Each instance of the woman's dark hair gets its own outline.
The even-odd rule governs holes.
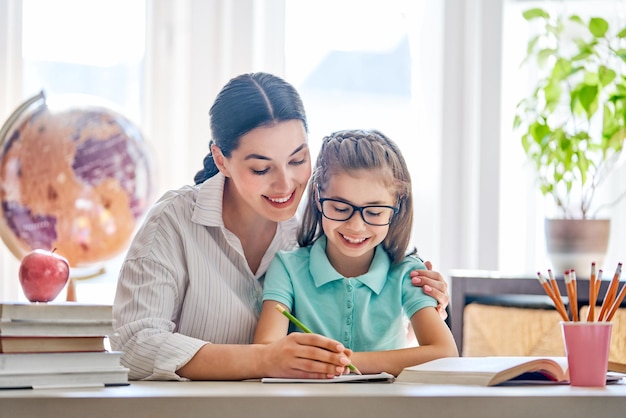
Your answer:
[[[404,258],[410,239],[412,229],[413,211],[411,178],[407,164],[398,146],[389,138],[377,130],[346,130],[336,132],[324,138],[308,187],[308,198],[298,233],[298,244],[302,247],[311,245],[323,234],[322,223],[322,214],[318,208],[316,187],[320,189],[321,195],[326,190],[332,177],[342,173],[353,174],[360,170],[376,171],[377,176],[397,199],[398,212],[392,219],[387,235],[382,244],[394,263],[398,263]]]
[[[293,120],[301,120],[308,132],[305,110],[301,98],[294,87],[281,78],[271,74],[261,72],[240,75],[230,80],[218,94],[209,112],[212,137],[211,142],[216,144],[226,158],[230,157],[232,151],[238,148],[241,137],[256,128],[264,126],[270,126],[281,122]],[[197,173],[194,178],[195,184],[199,184],[214,176],[218,171],[210,151],[203,161],[204,168]]]

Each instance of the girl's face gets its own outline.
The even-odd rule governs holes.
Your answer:
[[[242,137],[238,148],[231,153],[231,158],[225,159],[217,148],[214,153],[216,162],[221,171],[229,178],[228,186],[237,202],[238,210],[246,206],[267,219],[275,222],[287,220],[295,214],[311,173],[311,165],[306,133],[303,123],[297,119],[271,126],[256,128]]]
[[[360,262],[368,268],[374,253],[374,248],[385,239],[389,229],[389,225],[375,226],[365,223],[359,211],[355,210],[350,219],[346,221],[335,221],[322,216],[322,227],[327,239],[327,254],[334,267],[341,272],[339,268],[342,264]],[[396,206],[397,200],[386,185],[380,179],[382,174],[378,171],[359,170],[349,174],[345,173],[335,174],[331,176],[326,188],[320,194],[320,198],[327,198],[338,199],[359,207],[372,205],[391,206]]]

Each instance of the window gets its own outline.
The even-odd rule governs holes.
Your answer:
[[[146,2],[142,0],[112,0],[102,1],[60,0],[52,2],[41,0],[22,0],[22,95],[23,101],[43,90],[49,103],[65,105],[60,99],[72,97],[72,104],[85,102],[112,107],[139,125],[142,121],[143,111],[143,85],[146,21]],[[79,281],[78,296],[82,302],[92,302],[109,303],[113,301],[118,264],[122,255],[106,262],[106,274],[90,280]],[[73,269],[75,275],[89,274],[99,269]],[[57,299],[64,298],[64,291]]]
[[[310,128],[310,145],[314,159],[323,137],[337,130],[350,129],[378,129],[397,143],[402,150],[412,173],[416,215],[414,219],[414,245],[430,259],[437,259],[434,221],[438,215],[434,205],[424,205],[419,202],[434,202],[438,185],[438,153],[437,118],[431,114],[438,102],[428,103],[438,85],[437,54],[432,55],[434,61],[426,63],[422,61],[425,54],[421,49],[426,43],[433,51],[441,48],[441,32],[436,23],[442,6],[420,2],[396,0],[384,2],[377,1],[347,0],[338,2],[330,0],[317,1],[286,1],[285,25],[285,76],[301,93],[307,112]]]
[[[141,118],[141,98],[143,62],[145,47],[145,2],[141,0],[114,0],[95,2],[88,2],[77,0],[58,0],[53,2],[42,0],[23,0],[23,84],[24,100],[43,89],[48,97],[63,94],[85,94],[103,99],[113,104],[127,116],[138,122]]]

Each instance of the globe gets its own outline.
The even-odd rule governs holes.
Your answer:
[[[149,205],[152,186],[152,161],[150,151],[140,130],[124,116],[108,107],[87,102],[56,108],[47,105],[46,95],[42,92],[22,103],[7,120],[0,131],[0,236],[11,252],[20,260],[33,249],[53,250],[67,258],[72,267],[94,266],[114,257],[125,250],[140,219]]]

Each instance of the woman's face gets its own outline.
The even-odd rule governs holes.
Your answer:
[[[256,128],[242,137],[238,148],[231,153],[231,157],[226,159],[218,151],[214,153],[218,167],[229,179],[229,186],[238,205],[244,204],[258,214],[272,221],[284,221],[294,216],[311,175],[311,164],[306,132],[303,123],[297,119],[270,126]]]

